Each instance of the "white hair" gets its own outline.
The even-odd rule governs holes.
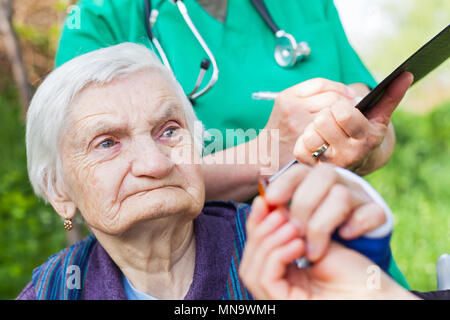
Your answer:
[[[157,72],[168,80],[169,84],[179,97],[186,117],[188,128],[193,135],[195,148],[201,153],[203,146],[203,127],[195,115],[193,108],[173,74],[162,64],[153,52],[144,46],[132,43],[124,43],[96,50],[77,57],[69,61],[52,71],[39,87],[32,100],[27,113],[26,134],[26,143],[28,174],[35,193],[47,201],[47,195],[55,192],[55,183],[59,183],[61,176],[61,158],[59,154],[59,147],[71,106],[78,94],[91,83],[104,84],[111,82],[115,78],[127,76],[143,69],[149,69]],[[196,122],[200,124],[196,126]]]

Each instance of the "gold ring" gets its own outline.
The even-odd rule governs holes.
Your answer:
[[[312,157],[314,158],[318,158],[328,149],[328,145],[326,143],[324,144],[320,147],[313,153],[312,152]]]

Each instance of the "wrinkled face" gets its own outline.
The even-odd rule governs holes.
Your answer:
[[[65,191],[70,199],[75,204],[90,227],[109,234],[120,234],[138,223],[172,215],[181,215],[189,219],[195,218],[202,210],[204,199],[204,186],[200,165],[189,163],[179,163],[173,159],[178,147],[186,149],[187,144],[191,144],[192,157],[198,157],[193,144],[193,140],[188,129],[184,113],[179,99],[164,77],[152,71],[142,71],[122,79],[117,79],[106,85],[90,85],[80,93],[71,109],[70,124],[62,138],[62,162]]]

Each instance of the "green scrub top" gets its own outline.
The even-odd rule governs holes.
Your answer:
[[[235,142],[228,141],[228,147],[248,140],[244,132],[251,128],[259,130],[265,127],[271,113],[273,101],[252,100],[251,96],[254,91],[281,91],[307,79],[322,77],[347,84],[361,82],[373,88],[376,83],[350,45],[346,37],[332,0],[300,1],[296,0],[264,1],[275,22],[299,41],[307,41],[311,48],[311,55],[291,68],[281,68],[274,59],[276,38],[249,0],[229,0],[226,19],[223,23],[213,17],[195,0],[184,0],[185,4],[194,23],[215,57],[219,68],[219,79],[209,92],[195,100],[194,110],[207,129],[219,129],[226,138],[226,129],[242,129]],[[80,29],[73,24],[76,12],[66,21],[56,59],[57,66],[78,55],[98,48],[129,41],[152,47],[144,28],[144,0],[116,0],[112,1],[92,0],[81,0],[79,4]],[[166,0],[152,1],[152,7],[159,10],[159,15],[153,28],[154,32],[167,56],[176,77],[186,92],[191,93],[200,70],[200,61],[208,57],[182,18],[177,6]],[[212,65],[207,72],[201,88],[209,81],[213,70]]]
[[[226,129],[242,129],[234,141],[223,141],[223,148],[248,141],[245,130],[252,128],[258,130],[264,128],[271,113],[274,101],[252,100],[252,93],[259,91],[280,91],[311,78],[321,77],[347,84],[364,83],[371,87],[377,86],[375,81],[348,42],[335,7],[332,0],[266,0],[265,4],[273,19],[280,28],[293,35],[297,41],[307,41],[311,48],[311,55],[291,68],[281,68],[274,59],[276,38],[249,0],[229,0],[226,18],[224,23],[214,18],[194,0],[184,0],[185,4],[194,23],[215,57],[219,68],[219,79],[210,91],[195,101],[194,110],[207,129],[219,129],[226,138]],[[145,29],[143,0],[81,0],[67,18],[63,30],[56,58],[56,67],[76,56],[100,48],[126,42],[139,43],[153,49]],[[167,56],[176,77],[187,94],[192,91],[199,72],[201,60],[208,57],[187,25],[175,5],[166,0],[152,0],[152,7],[160,11],[153,30]],[[407,287],[407,283],[392,259],[391,274],[398,282]],[[209,81],[213,70],[211,66],[205,77],[202,87]]]

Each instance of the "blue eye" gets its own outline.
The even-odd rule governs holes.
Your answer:
[[[111,139],[108,139],[106,140],[101,143],[100,143],[99,147],[106,149],[109,148],[113,147],[116,143],[116,142]]]
[[[169,137],[169,138],[174,136],[176,133],[177,129],[175,128],[170,128],[166,130],[165,130],[162,135],[164,137]]]

